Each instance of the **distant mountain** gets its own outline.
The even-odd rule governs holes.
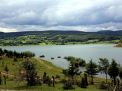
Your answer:
[[[98,31],[97,34],[98,34],[111,35],[122,36],[122,30],[115,31],[109,30],[104,30],[102,31]]]
[[[104,30],[106,31],[90,32],[77,31],[69,30],[58,30],[52,31],[54,30],[49,30],[47,31],[28,31],[18,32],[14,32],[6,33],[0,32],[0,45],[23,45],[34,44],[32,45],[36,44],[37,45],[42,43],[47,44],[68,44],[72,43],[70,44],[79,43],[89,43],[93,42],[91,43],[102,42],[107,42],[105,41],[112,43],[114,40],[117,44],[117,41],[122,40],[122,30],[116,31]]]
[[[49,30],[47,31],[28,31],[16,32],[12,32],[6,33],[0,32],[0,37],[13,37],[20,36],[33,35],[37,35],[50,34],[58,34],[56,35],[61,34],[80,34],[84,32],[78,31],[66,31],[58,30],[52,31],[54,30]]]
[[[114,32],[111,30],[99,30],[101,31],[97,31],[100,32]]]
[[[57,35],[60,34],[71,35],[75,35],[79,34],[77,35],[82,34],[99,34],[102,35],[100,34],[105,35],[109,35],[113,36],[111,35],[116,36],[122,36],[122,30],[116,31],[107,30],[95,32],[85,32],[81,31],[67,30],[62,30],[64,31],[60,30],[58,30],[52,31],[54,30],[50,30],[46,31],[28,31],[18,32],[14,32],[6,33],[0,32],[0,37],[13,37],[20,36],[33,35],[38,35],[49,34],[53,34]]]
[[[7,36],[11,37],[14,36],[18,36],[31,35],[40,35],[44,33],[58,34],[70,34],[68,35],[73,34],[98,34],[111,35],[122,36],[122,30],[116,31],[106,30],[95,32],[85,32],[81,31],[69,30],[62,30],[64,31],[60,30],[54,30],[56,31],[52,30],[47,30],[49,31],[28,31],[16,32],[12,32],[8,33],[0,32],[0,36],[6,36],[7,38]]]

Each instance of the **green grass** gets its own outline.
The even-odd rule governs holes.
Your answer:
[[[46,71],[49,76],[56,75],[57,75],[57,74],[62,76],[63,74],[62,73],[62,69],[53,65],[53,64],[49,62],[38,58],[39,59],[35,58],[28,59],[31,61],[36,65],[36,70],[38,74],[39,75],[43,75],[44,71],[45,73]],[[15,62],[14,63],[13,58],[2,57],[4,58],[0,59],[0,71],[2,71],[3,72],[6,65],[7,65],[8,69],[9,69],[9,73],[15,75],[19,75],[19,70],[21,69],[21,65],[24,60],[27,60],[25,59],[21,59],[23,58],[17,59],[17,62]]]
[[[7,84],[8,85],[0,85],[0,88],[3,89],[7,89],[14,90],[12,89],[17,90],[22,90],[26,91],[24,90],[29,91],[105,91],[107,90],[103,90],[97,89],[99,88],[95,85],[91,85],[86,88],[81,88],[77,86],[73,86],[75,87],[75,89],[69,90],[64,90],[63,88],[63,84],[59,83],[54,86],[56,87],[50,87],[45,84],[36,86],[30,86],[32,87],[26,86],[26,83],[24,82],[8,81]]]
[[[44,72],[48,72],[46,73],[50,76],[54,75],[58,75],[62,76],[63,74],[62,73],[62,69],[53,65],[52,63],[45,60],[40,59],[36,59],[34,57],[31,61],[36,64],[36,67],[38,75],[42,75]]]

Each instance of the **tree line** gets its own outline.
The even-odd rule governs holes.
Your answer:
[[[4,49],[0,48],[0,56],[4,55],[5,56],[9,57],[10,58],[14,58],[12,57],[17,58],[30,57],[34,57],[35,55],[35,54],[29,51],[22,52],[18,52]]]

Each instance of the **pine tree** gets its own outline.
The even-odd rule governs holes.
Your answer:
[[[113,58],[111,65],[110,63],[110,66],[108,70],[108,73],[111,78],[113,79],[114,83],[115,86],[116,84],[116,78],[119,74],[119,69],[118,65]]]
[[[97,74],[98,70],[97,72],[97,67],[96,63],[92,62],[92,61],[91,59],[86,68],[86,73],[91,76],[91,84],[94,84],[93,77],[93,76]]]
[[[106,84],[107,82],[107,76],[108,72],[109,62],[107,58],[100,58],[99,61],[100,59],[99,64],[99,70],[105,73],[106,75]]]
[[[79,74],[79,68],[75,66],[76,65],[72,62],[70,62],[70,65],[68,71],[68,75],[72,77],[72,80],[75,75]]]
[[[37,73],[36,72],[35,65],[30,61],[26,61],[22,63],[23,68],[26,70],[26,77],[27,85],[32,86],[36,84],[36,77]]]

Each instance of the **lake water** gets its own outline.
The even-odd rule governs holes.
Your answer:
[[[122,64],[122,48],[120,48],[112,47],[115,45],[111,44],[87,44],[85,45],[61,45],[45,46],[3,46],[5,47],[1,46],[1,48],[2,48],[10,50],[14,50],[18,52],[29,51],[30,51],[36,54],[36,56],[45,55],[45,56],[44,60],[45,59],[51,62],[57,66],[59,67],[66,68],[67,68],[69,63],[64,59],[62,59],[66,56],[71,56],[78,57],[82,58],[86,60],[86,62],[89,62],[90,59],[93,59],[93,61],[98,62],[101,57],[110,59],[111,60],[112,58],[116,60],[118,63]],[[54,57],[53,61],[52,59],[51,61],[51,57]],[[59,56],[61,56],[61,58],[56,58]]]

